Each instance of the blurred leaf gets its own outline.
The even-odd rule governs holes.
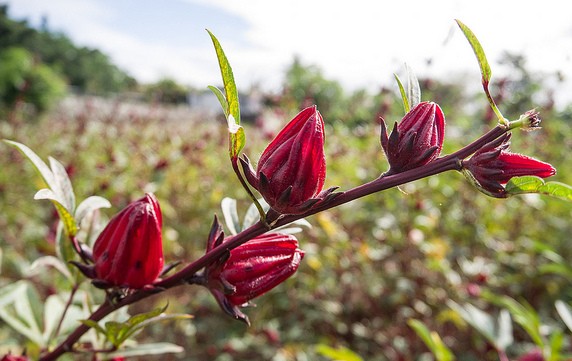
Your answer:
[[[506,350],[508,346],[510,346],[514,342],[513,333],[512,322],[509,311],[503,308],[500,312],[498,320],[498,330],[496,338],[496,343],[500,350]]]
[[[410,107],[408,97],[405,89],[402,83],[397,74],[394,74],[394,76],[398,84],[398,85],[402,100],[405,114],[409,112],[410,111]]]
[[[545,343],[542,337],[540,319],[537,313],[532,306],[525,302],[521,303],[507,296],[497,297],[491,295],[490,298],[496,303],[507,308],[513,317],[514,321],[524,329],[538,347],[543,348]]]
[[[450,350],[443,342],[439,335],[435,332],[431,332],[421,321],[414,319],[409,319],[407,322],[408,324],[416,333],[423,341],[433,354],[438,361],[450,361],[455,359],[454,355]]]
[[[558,182],[545,182],[542,178],[533,176],[525,176],[521,177],[512,177],[505,187],[508,194],[513,195],[528,193],[538,193],[555,197],[572,202],[572,186]]]
[[[485,54],[483,49],[480,43],[474,33],[463,23],[459,20],[455,20],[469,42],[477,58],[481,72],[483,84],[488,84],[490,80],[491,76],[491,70]]]
[[[572,332],[572,308],[567,304],[560,300],[555,301],[555,307],[558,313],[562,320],[571,332]]]
[[[24,336],[37,345],[41,347],[46,346],[46,339],[44,338],[39,325],[35,317],[34,309],[37,303],[32,299],[28,284],[22,281],[14,287],[10,287],[6,291],[6,287],[1,289],[0,294],[0,305],[4,305],[0,309],[0,318],[17,332]]]
[[[221,202],[221,206],[226,225],[229,230],[230,234],[235,235],[241,231],[237,209],[237,204],[236,200],[228,197],[224,197]]]
[[[323,344],[318,344],[315,349],[317,353],[323,356],[327,357],[333,361],[363,361],[363,359],[357,354],[351,350],[345,347],[334,348]]]
[[[183,347],[171,343],[163,342],[158,343],[142,344],[138,344],[132,347],[127,348],[107,354],[100,356],[102,360],[110,360],[115,358],[126,357],[124,358],[130,357],[150,355],[155,355],[169,353],[179,353],[184,351]]]
[[[407,90],[410,107],[412,109],[420,103],[421,99],[421,92],[419,82],[414,72],[410,66],[406,64],[407,78],[407,83],[408,85]]]
[[[39,274],[44,272],[43,268],[52,267],[59,271],[63,275],[71,282],[73,283],[74,279],[68,268],[64,262],[58,258],[53,256],[44,256],[39,258],[32,263],[30,267],[30,276]]]
[[[557,361],[567,359],[561,354],[564,340],[564,336],[561,330],[556,329],[551,332],[550,338],[550,354],[547,361]]]
[[[249,207],[244,217],[243,222],[242,229],[246,229],[256,223],[260,220],[260,213],[256,204],[252,203]],[[262,208],[264,212],[267,212],[270,208],[267,202],[262,198],[257,199],[258,203]]]
[[[103,208],[110,208],[111,204],[108,200],[102,197],[98,196],[90,196],[81,202],[78,206],[75,212],[75,218],[77,223],[80,224],[84,217],[91,212],[98,209]]]

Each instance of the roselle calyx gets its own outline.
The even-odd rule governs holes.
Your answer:
[[[504,186],[509,182],[511,178],[521,176],[534,176],[546,178],[556,174],[556,169],[551,165],[528,156],[509,152],[511,134],[507,133],[479,149],[471,158],[462,161],[463,172],[468,179],[481,191],[486,194],[498,198],[506,198],[508,195]]]
[[[391,168],[386,174],[393,174],[405,171],[422,166],[432,161],[438,157],[441,151],[443,146],[445,127],[445,118],[440,106],[433,102],[421,102],[408,112],[401,121],[395,124],[389,136],[388,137],[385,121],[381,121],[381,144]]]
[[[291,120],[267,147],[263,152],[258,162],[256,170],[253,169],[247,157],[243,156],[241,161],[246,178],[253,187],[257,189],[273,210],[281,214],[300,214],[322,199],[326,194],[321,194],[326,175],[326,164],[324,152],[325,135],[323,118],[314,105],[303,110]],[[328,190],[328,194],[334,190]]]
[[[248,324],[248,317],[240,311],[240,307],[248,306],[251,300],[269,291],[283,282],[295,273],[304,255],[303,251],[298,248],[298,241],[292,234],[268,233],[254,238],[232,250],[224,257],[210,265],[206,269],[201,283],[208,287],[222,309],[231,316]],[[215,218],[206,252],[225,242],[221,227]]]
[[[164,263],[161,232],[162,226],[162,216],[159,204],[155,196],[148,192],[144,197],[130,204],[114,216],[100,234],[95,242],[93,250],[94,270],[94,277],[100,283],[108,286],[123,287],[133,289],[139,289],[154,282],[162,271]]]

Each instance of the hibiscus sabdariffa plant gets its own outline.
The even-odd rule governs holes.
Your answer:
[[[483,51],[474,34],[463,23],[457,22],[476,54],[481,71],[483,88],[490,104],[498,118],[498,125],[482,136],[452,154],[441,155],[446,134],[445,115],[439,105],[429,100],[421,102],[420,93],[414,74],[410,73],[407,90],[397,78],[403,101],[405,113],[403,119],[391,125],[381,121],[381,145],[390,167],[378,177],[366,183],[346,190],[335,187],[323,189],[326,182],[325,121],[315,105],[300,111],[269,144],[255,164],[242,152],[246,142],[245,132],[240,123],[240,110],[237,91],[230,65],[217,38],[210,33],[218,58],[224,85],[224,93],[215,87],[211,88],[219,100],[228,121],[230,161],[238,180],[252,200],[259,218],[241,230],[226,235],[217,217],[213,221],[204,255],[196,260],[164,261],[162,245],[162,216],[159,202],[153,194],[146,194],[113,217],[101,232],[92,247],[77,234],[83,218],[92,210],[111,206],[106,200],[96,196],[89,197],[76,207],[73,190],[62,165],[51,157],[49,166],[24,144],[6,140],[31,160],[45,181],[47,188],[39,191],[34,198],[51,200],[61,218],[62,230],[59,257],[64,268],[69,267],[71,288],[70,301],[60,320],[65,318],[79,285],[86,280],[106,292],[105,301],[99,305],[84,319],[78,320],[78,326],[66,333],[60,334],[61,329],[51,330],[52,337],[38,340],[42,350],[38,357],[42,361],[54,360],[69,352],[91,353],[96,360],[99,354],[120,355],[126,340],[142,327],[158,320],[188,318],[188,315],[168,315],[161,309],[134,316],[125,322],[99,322],[115,311],[170,288],[187,285],[198,285],[207,287],[225,313],[238,320],[249,323],[248,317],[242,310],[251,300],[272,289],[294,274],[304,257],[304,242],[282,228],[306,217],[374,193],[447,171],[461,171],[479,191],[491,196],[503,198],[522,193],[540,193],[572,200],[572,189],[566,185],[542,180],[557,173],[553,165],[509,151],[510,131],[521,128],[533,130],[539,127],[540,119],[537,111],[528,111],[515,121],[505,119],[490,95],[488,88],[491,72]],[[92,327],[104,338],[101,347],[83,342],[82,338]],[[6,355],[6,360],[27,356]]]

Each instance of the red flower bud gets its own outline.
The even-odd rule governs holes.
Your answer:
[[[157,199],[153,194],[147,193],[144,197],[130,204],[112,218],[95,242],[93,252],[93,256],[95,264],[95,275],[97,279],[109,285],[137,289],[154,282],[162,271],[164,261],[163,256],[161,231],[162,225],[162,215]]]
[[[295,273],[304,255],[303,251],[298,248],[298,241],[294,236],[276,233],[269,233],[255,238],[232,250],[226,262],[215,263],[207,269],[207,280],[208,286],[223,310],[232,316],[248,323],[248,318],[237,308],[247,304],[250,300],[263,294],[280,284]]]
[[[508,197],[504,186],[512,177],[523,176],[537,176],[543,178],[550,177],[556,173],[556,169],[549,164],[521,154],[511,153],[508,150],[510,143],[510,133],[504,135],[489,143],[479,150],[469,159],[462,162],[465,173],[469,178],[480,190],[489,195],[494,197],[501,198]]]
[[[1,361],[28,361],[29,359],[27,356],[23,355],[19,356],[13,355],[10,353],[8,354],[3,356],[0,360]]]
[[[441,109],[436,103],[430,102],[421,102],[408,112],[400,122],[395,124],[391,133],[388,137],[386,126],[384,121],[381,122],[381,144],[390,165],[390,169],[387,174],[392,174],[401,172],[425,165],[438,157],[442,149],[444,139],[445,123],[445,118]]]
[[[324,151],[324,123],[321,115],[314,105],[303,110],[292,120],[285,127],[267,147],[262,154],[258,163],[256,171],[252,168],[246,157],[241,160],[246,177],[251,185],[258,190],[274,211],[284,214],[301,214],[321,198],[320,193],[324,184],[326,173],[326,165]]]
[[[541,350],[537,348],[535,348],[523,355],[521,355],[518,359],[518,361],[543,361],[545,360]]]

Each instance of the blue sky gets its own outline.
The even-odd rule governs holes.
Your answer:
[[[380,1],[362,0],[342,1],[330,0],[101,0],[8,0],[10,15],[16,18],[27,18],[34,24],[39,24],[41,17],[46,14],[50,29],[63,31],[78,44],[100,48],[121,67],[141,81],[148,82],[167,76],[198,88],[220,83],[216,59],[205,28],[210,29],[220,40],[232,64],[239,87],[246,88],[256,84],[270,90],[278,87],[285,69],[297,54],[304,62],[320,66],[328,78],[336,79],[349,89],[364,88],[375,90],[382,86],[394,86],[393,73],[402,74],[407,62],[419,76],[462,77],[476,87],[480,86],[480,74],[471,50],[453,20],[459,18],[476,33],[484,47],[495,76],[511,70],[496,64],[504,50],[526,55],[529,68],[546,75],[555,84],[557,71],[567,80],[556,96],[568,101],[572,101],[572,24],[568,11],[558,11],[566,4],[563,0],[543,3],[536,0],[439,0]]]

